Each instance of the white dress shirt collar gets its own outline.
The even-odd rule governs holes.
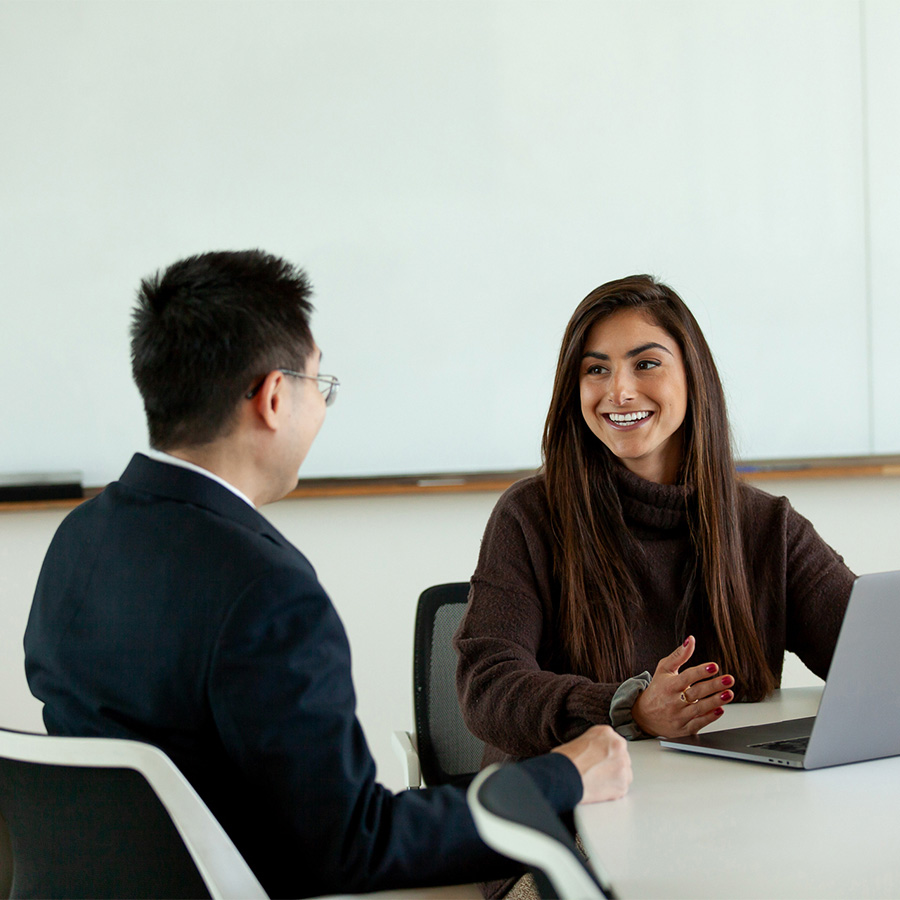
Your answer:
[[[162,463],[178,466],[200,474],[222,485],[253,508],[257,509],[254,504],[241,490],[211,471],[193,463],[160,451],[148,449],[145,454],[155,460]]]

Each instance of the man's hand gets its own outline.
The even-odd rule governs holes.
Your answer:
[[[552,750],[566,756],[574,763],[582,777],[583,787],[582,802],[588,803],[618,799],[625,795],[632,780],[632,769],[626,741],[610,727],[605,725],[595,725],[575,739]]]

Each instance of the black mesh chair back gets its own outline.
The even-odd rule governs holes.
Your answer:
[[[6,865],[0,879],[11,898],[208,898],[265,900],[266,894],[232,842],[180,771],[162,751],[141,742],[108,738],[66,737],[28,734],[0,729],[0,832],[0,861]]]
[[[495,766],[483,770],[469,788],[467,798],[479,834],[490,847],[527,865],[533,874],[541,900],[616,900],[616,894],[606,879],[599,877],[581,853],[572,835],[527,772],[515,765]]]
[[[12,854],[8,829],[2,815],[0,815],[0,900],[4,900],[10,896],[13,864],[12,859]]]
[[[165,808],[142,776],[131,769],[99,769],[46,765],[0,758],[0,807],[10,833],[13,862],[10,896],[14,898],[96,898],[211,897]]]
[[[420,596],[416,613],[414,656],[414,703],[418,752],[423,780],[428,787],[444,784],[468,785],[480,767],[485,744],[469,732],[461,715],[455,685],[457,658],[451,640],[466,610],[469,587],[468,583],[449,583],[428,588]]]

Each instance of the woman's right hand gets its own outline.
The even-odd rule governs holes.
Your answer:
[[[680,647],[659,662],[649,686],[639,695],[632,708],[632,718],[641,730],[651,736],[677,737],[695,734],[722,715],[726,704],[734,700],[734,678],[728,674],[718,676],[719,668],[715,662],[706,663],[681,671],[695,650],[695,639],[691,635]]]

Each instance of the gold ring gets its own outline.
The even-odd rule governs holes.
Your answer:
[[[680,692],[680,698],[684,703],[689,704],[693,704],[699,702],[699,697],[698,699],[690,700],[686,697],[685,691]]]

